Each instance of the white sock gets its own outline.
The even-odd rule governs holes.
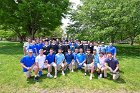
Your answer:
[[[93,75],[94,74],[89,75],[92,77]]]

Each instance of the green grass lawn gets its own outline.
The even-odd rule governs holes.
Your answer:
[[[97,78],[96,74],[92,81],[89,80],[89,76],[84,76],[84,73],[81,71],[75,71],[74,73],[66,72],[66,76],[62,76],[61,73],[58,73],[58,78],[56,79],[52,79],[46,78],[46,71],[43,71],[44,75],[41,77],[39,82],[35,83],[33,80],[33,78],[28,81],[30,82],[27,82],[19,62],[23,54],[22,48],[22,44],[14,42],[0,42],[0,93],[8,93],[6,92],[14,93],[18,92],[19,93],[36,93],[40,92],[45,93],[51,93],[56,92],[60,93],[63,92],[63,93],[67,92],[71,93],[71,92],[75,93],[79,92],[83,93],[88,92],[94,93],[93,92],[101,93],[104,92],[109,93],[107,92],[113,93],[113,92],[117,93],[122,92],[120,93],[135,92],[140,92],[140,46],[119,45],[116,45],[117,49],[117,57],[120,63],[121,77],[116,81],[112,81],[109,76],[109,78],[105,79],[97,79]]]

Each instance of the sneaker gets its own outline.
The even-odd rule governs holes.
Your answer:
[[[34,79],[37,83],[39,79],[39,78],[37,75],[35,78],[34,76]]]
[[[71,72],[74,72],[73,68]]]
[[[62,75],[65,76],[65,74],[66,73],[62,72]]]
[[[48,79],[49,78],[53,78],[54,77],[50,74],[47,74]]]
[[[88,73],[83,74],[86,76],[87,74]]]
[[[57,77],[58,76],[54,76],[55,80]]]
[[[100,74],[99,77],[102,78],[102,74]]]
[[[90,80],[92,80],[92,76],[90,74]]]

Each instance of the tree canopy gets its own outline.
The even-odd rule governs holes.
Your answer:
[[[0,8],[0,29],[9,30],[11,30],[15,32],[20,38],[22,40],[27,36],[34,38],[35,34],[38,33],[50,33],[50,31],[53,31],[62,24],[61,20],[67,13],[68,8],[69,4],[69,0],[0,0],[1,3],[0,4],[1,5]]]
[[[72,11],[71,14],[71,19],[73,22],[73,24],[69,25],[69,27],[67,29],[67,33],[69,36],[74,34],[72,33],[76,33],[75,38],[79,38],[79,39],[83,38],[86,40],[98,40],[102,41],[102,40],[110,42],[116,42],[114,41],[124,40],[129,38],[131,40],[131,44],[132,46],[135,38],[135,37],[139,35],[140,33],[140,1],[138,0],[82,0],[83,5],[78,7],[78,10]]]

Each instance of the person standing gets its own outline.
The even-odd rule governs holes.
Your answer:
[[[27,55],[28,53],[29,46],[31,45],[31,39],[29,38],[28,37],[27,42],[24,43],[23,48],[24,55]]]
[[[44,55],[48,55],[49,54],[50,46],[48,41],[45,41],[45,45],[41,48],[44,50]]]
[[[116,58],[116,49],[111,42],[108,47],[107,45],[106,51],[109,52],[111,52],[113,57]]]

